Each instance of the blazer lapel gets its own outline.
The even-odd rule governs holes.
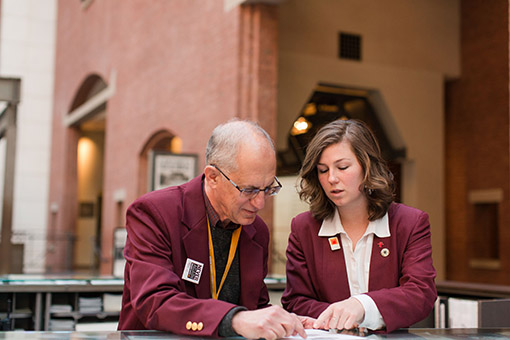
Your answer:
[[[392,257],[396,256],[395,250],[390,248],[390,238],[380,238],[375,235],[374,234],[370,266],[369,283],[369,291],[378,290],[387,286],[387,282],[391,275],[392,274],[387,271],[391,268],[390,263]],[[384,256],[386,251],[389,251],[388,255]]]
[[[321,276],[319,279],[319,285],[327,287],[334,286],[334,289],[324,289],[321,291],[330,292],[331,296],[321,296],[320,298],[326,301],[340,301],[349,297],[350,293],[343,249],[332,250],[327,237],[319,237],[319,241],[321,242],[319,249],[323,250],[316,255],[321,256],[316,263],[322,263],[322,269]],[[338,240],[341,244],[340,235],[337,235]]]
[[[264,269],[268,265],[264,263],[260,263],[260,260],[264,258],[262,246],[257,243],[253,240],[256,231],[254,227],[250,225],[245,226],[243,225],[239,243],[240,269],[241,291],[240,304],[250,309],[256,309],[260,292],[262,288],[255,283],[262,277],[264,277]]]
[[[202,222],[192,227],[189,232],[185,234],[182,240],[187,258],[200,262],[204,265],[199,283],[194,285],[195,289],[196,297],[201,298],[211,298],[210,285],[210,271],[208,247],[208,240],[207,223],[204,215]]]
[[[184,235],[182,239],[185,251],[183,255],[190,259],[200,262],[204,265],[199,283],[194,285],[196,297],[201,298],[211,298],[210,279],[209,249],[207,223],[205,206],[202,188],[202,175],[192,180],[186,188],[183,194],[183,212],[182,222],[189,230]]]

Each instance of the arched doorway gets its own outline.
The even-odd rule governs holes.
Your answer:
[[[76,197],[77,211],[75,219],[72,243],[72,260],[70,269],[74,272],[93,274],[98,274],[101,257],[100,251],[101,247],[103,178],[105,138],[106,112],[107,99],[104,95],[108,88],[106,83],[99,75],[89,75],[82,84],[73,101],[68,117],[69,127],[75,130],[76,150]]]
[[[329,122],[339,119],[356,119],[364,121],[372,130],[376,136],[380,145],[383,156],[387,162],[394,176],[397,187],[395,200],[400,201],[401,162],[406,158],[406,150],[403,140],[395,126],[380,94],[377,90],[364,89],[326,84],[318,84],[311,94],[308,100],[290,128],[288,134],[288,149],[278,152],[278,173],[282,175],[297,174],[305,155],[306,147],[311,139],[320,128]]]
[[[140,158],[138,194],[141,195],[152,190],[151,183],[152,158],[155,151],[166,151],[178,154],[182,152],[182,140],[167,130],[159,130],[150,136],[140,153]]]

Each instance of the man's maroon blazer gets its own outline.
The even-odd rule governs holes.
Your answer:
[[[390,332],[396,329],[410,326],[428,316],[432,309],[437,296],[434,280],[436,274],[432,261],[430,226],[427,213],[401,204],[392,203],[388,211],[390,235],[387,239],[374,236],[369,275],[369,295],[375,302],[386,324],[386,331]],[[343,251],[342,250],[332,251],[327,237],[319,237],[318,233],[322,222],[313,218],[310,212],[305,212],[293,218],[287,251],[287,285],[282,297],[282,304],[286,309],[299,315],[318,317],[331,303],[350,298],[350,292]],[[380,253],[383,248],[389,249],[389,255],[385,257]]]
[[[136,200],[128,209],[126,225],[128,234],[124,254],[126,259],[124,291],[119,326],[120,330],[133,330],[144,329],[168,331],[178,334],[208,336],[218,336],[217,329],[221,319],[236,305],[211,298],[207,223],[201,175],[183,185],[160,190],[149,193]],[[269,234],[265,224],[258,216],[252,225],[243,225],[239,243],[241,292],[240,304],[251,310],[267,306],[269,299],[267,289],[263,280],[267,273],[267,265]],[[187,258],[205,264],[199,283],[195,284],[181,279]]]

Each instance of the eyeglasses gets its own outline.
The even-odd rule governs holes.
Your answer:
[[[275,181],[277,182],[277,186],[269,186],[265,188],[252,188],[254,187],[242,188],[242,189],[235,183],[220,169],[215,165],[211,165],[215,168],[240,192],[241,196],[248,199],[252,199],[256,197],[259,193],[259,192],[263,191],[265,196],[267,197],[271,196],[275,196],[279,192],[282,187],[281,183],[278,180],[276,176],[274,176]]]

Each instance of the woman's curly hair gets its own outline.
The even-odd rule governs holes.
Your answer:
[[[310,204],[310,210],[315,218],[319,220],[332,217],[336,208],[335,204],[329,200],[320,183],[318,176],[317,165],[324,149],[331,145],[345,141],[350,142],[351,148],[362,168],[364,177],[360,189],[365,195],[368,201],[368,208],[369,220],[373,221],[384,216],[393,200],[395,187],[393,176],[381,154],[380,148],[374,135],[364,122],[357,120],[336,120],[322,127],[313,138],[306,149],[306,155],[300,171],[298,192],[301,199]]]

